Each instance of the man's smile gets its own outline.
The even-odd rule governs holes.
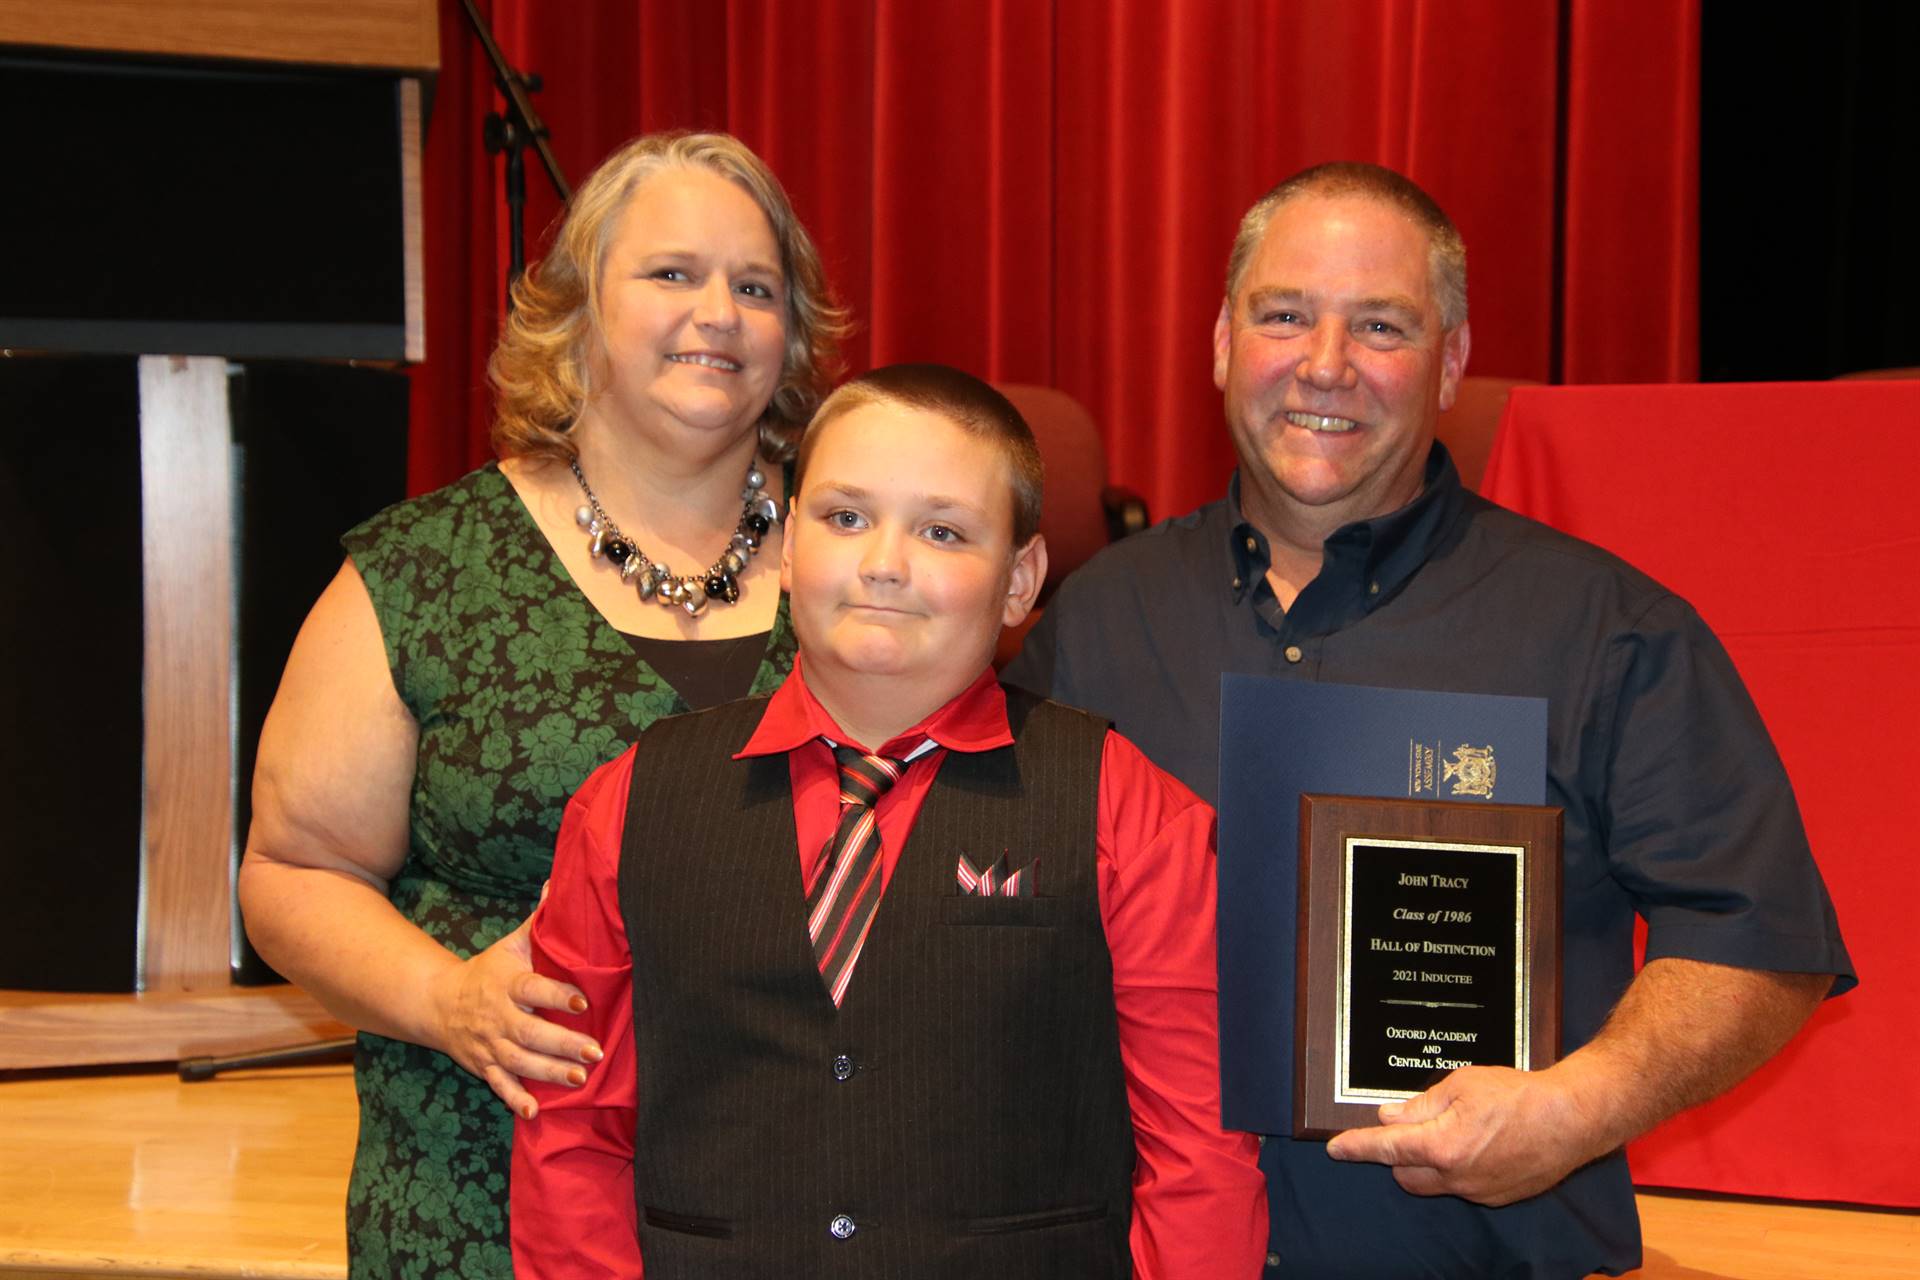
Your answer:
[[[1357,430],[1359,425],[1355,420],[1340,417],[1321,415],[1298,411],[1288,411],[1283,415],[1289,423],[1309,431],[1319,433],[1343,433]]]

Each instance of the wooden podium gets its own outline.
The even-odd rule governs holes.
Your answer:
[[[123,991],[103,995],[0,989],[0,1070],[146,1061],[229,1054],[344,1034],[310,997],[290,986],[236,986],[235,807],[249,780],[236,777],[236,487],[229,359],[269,358],[394,366],[424,358],[420,181],[422,83],[438,69],[438,25],[434,0],[341,0],[326,6],[245,0],[0,0],[0,47],[12,93],[36,93],[37,166],[21,165],[15,189],[33,184],[9,243],[35,245],[0,310],[0,365],[108,352],[137,364],[141,623],[141,790],[132,972]],[[356,157],[357,169],[345,180],[303,169],[307,155]],[[103,128],[118,93],[154,119]],[[113,234],[85,224],[109,191]],[[156,151],[165,167],[152,182],[138,176]],[[49,736],[48,726],[12,725],[11,734]],[[330,252],[354,264],[344,286]],[[316,279],[302,282],[299,262],[310,255]],[[302,218],[317,220],[325,236],[304,235]],[[237,137],[253,148],[222,155]],[[48,243],[71,231],[75,248]]]

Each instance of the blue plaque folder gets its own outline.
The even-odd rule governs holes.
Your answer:
[[[1219,815],[1219,992],[1224,1127],[1267,1134],[1292,1133],[1300,795],[1306,793],[1538,805],[1546,802],[1547,702],[1539,698],[1413,691],[1227,674],[1222,679]]]

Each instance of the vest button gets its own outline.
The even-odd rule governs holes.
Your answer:
[[[845,1240],[854,1235],[856,1230],[856,1224],[850,1216],[843,1214],[839,1214],[832,1218],[828,1227],[829,1233],[836,1239]]]
[[[844,1082],[852,1078],[856,1070],[855,1063],[849,1055],[841,1054],[833,1059],[831,1068],[834,1079],[840,1082]]]

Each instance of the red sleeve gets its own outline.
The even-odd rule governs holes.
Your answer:
[[[1268,1213],[1255,1138],[1220,1129],[1215,922],[1216,889],[1213,810],[1117,734],[1108,734],[1103,758],[1098,833],[1099,884],[1104,925],[1112,960],[1119,1037],[1137,1151],[1131,1243],[1135,1274],[1141,1280],[1215,1280],[1223,1276],[1260,1274],[1266,1256]]]
[[[630,955],[617,895],[619,857],[634,756],[630,752],[593,773],[568,804],[559,835],[549,889],[534,917],[530,935],[535,971],[576,984],[590,1004],[583,1015],[549,1014],[553,1020],[593,1036],[605,1054],[580,1088],[528,1081],[539,1108],[534,1120],[516,1120],[510,1188],[514,1273],[523,1280],[563,1276],[572,1279],[642,1276],[633,1186],[636,1067],[632,1040]]]

